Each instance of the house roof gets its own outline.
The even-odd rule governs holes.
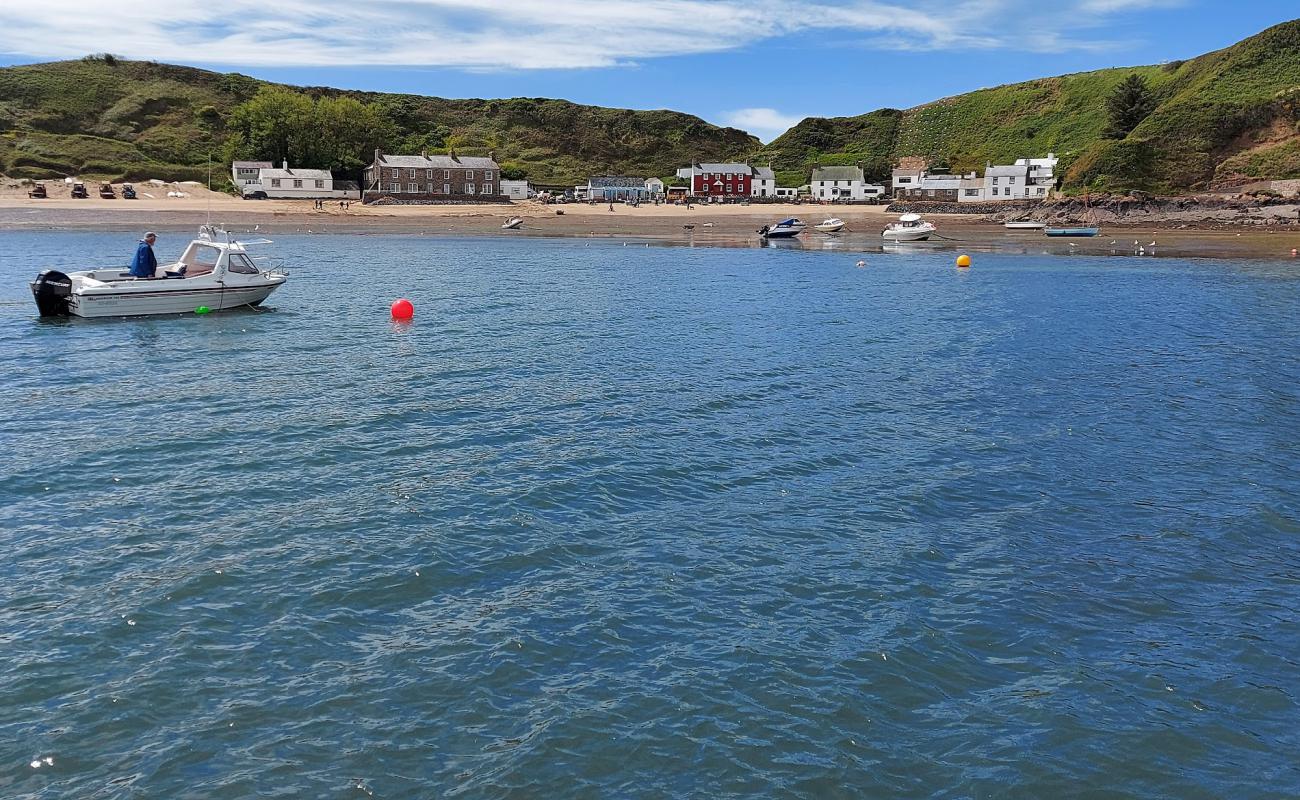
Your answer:
[[[271,168],[273,166],[272,162],[266,161],[245,161],[237,160],[232,162],[232,168],[253,169]]]
[[[622,176],[602,176],[598,177],[591,177],[588,185],[592,188],[644,188],[646,183],[646,179],[642,178]]]
[[[862,181],[864,177],[862,168],[854,166],[829,166],[816,168],[812,172],[812,181],[840,180],[855,181]]]
[[[269,178],[274,179],[332,179],[332,174],[329,170],[307,169],[292,169],[264,168],[259,171],[259,177],[264,180]]]
[[[756,167],[753,171],[755,177],[761,180],[775,180],[774,171],[771,167]]]
[[[742,163],[703,163],[698,165],[698,169],[703,172],[712,173],[739,173],[750,174],[752,171],[750,166]]]
[[[476,157],[453,157],[449,155],[416,156],[380,154],[379,161],[381,166],[404,168],[410,167],[417,168],[445,168],[486,169],[499,169],[497,164],[492,158]]]
[[[985,173],[986,177],[1023,176],[1027,174],[1029,170],[1028,165],[1017,165],[1013,166],[1003,165],[996,165],[987,167]]]

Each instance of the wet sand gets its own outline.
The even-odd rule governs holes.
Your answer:
[[[445,206],[365,206],[355,201],[347,210],[327,201],[324,210],[316,210],[312,201],[247,201],[183,184],[187,197],[165,197],[165,189],[138,200],[71,199],[65,195],[37,201],[9,190],[0,195],[0,226],[11,229],[100,230],[138,234],[147,229],[189,233],[209,220],[235,233],[479,235],[613,238],[631,242],[687,246],[760,247],[756,229],[788,217],[798,217],[811,225],[833,215],[848,223],[845,233],[828,235],[811,230],[794,240],[766,243],[771,246],[867,253],[891,249],[962,249],[978,251],[1216,257],[1289,258],[1292,248],[1300,248],[1300,225],[1214,227],[1103,226],[1102,235],[1091,239],[1050,239],[1037,232],[1016,233],[974,215],[930,215],[940,232],[931,242],[902,245],[883,244],[879,232],[896,217],[882,206],[754,205],[639,206],[588,204],[543,205],[534,202]],[[501,224],[512,215],[525,218],[520,230],[502,230]]]

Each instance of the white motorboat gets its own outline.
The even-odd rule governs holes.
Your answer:
[[[524,219],[520,217],[511,217],[500,227],[504,230],[511,230],[519,228],[523,224]]]
[[[901,215],[898,222],[888,225],[881,234],[885,240],[901,242],[906,241],[925,241],[938,230],[932,223],[923,221],[919,214],[909,213]]]
[[[757,231],[764,239],[792,238],[802,233],[806,229],[807,225],[796,218],[791,218],[782,221],[773,226],[765,226]]]
[[[158,267],[153,277],[133,277],[123,268],[95,269],[66,273],[51,269],[43,271],[30,285],[41,316],[115,317],[192,312],[204,307],[211,311],[258,305],[287,280],[287,273],[260,269],[248,254],[247,245],[270,244],[269,240],[238,242],[225,232],[205,225],[176,263]]]
[[[827,219],[813,227],[818,231],[825,233],[836,233],[842,230],[847,224],[840,219],[832,217]]]
[[[1013,231],[1028,231],[1035,232],[1044,230],[1048,225],[1042,222],[1024,221],[1012,221],[1004,223],[1004,228]]]

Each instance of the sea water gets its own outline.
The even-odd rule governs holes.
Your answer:
[[[108,321],[38,320],[25,283],[39,267],[122,263],[135,245],[131,234],[8,232],[0,238],[0,797],[17,798],[1181,797],[1274,797],[1300,794],[1300,270],[1295,263],[977,254],[973,270],[955,271],[950,252],[859,253],[630,246],[618,241],[289,235],[261,249],[292,273],[264,310]],[[413,324],[390,322],[387,305],[403,295],[416,305]],[[188,235],[162,237],[160,256],[175,256]]]

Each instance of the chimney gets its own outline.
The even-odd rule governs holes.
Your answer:
[[[494,150],[488,150],[488,158],[495,162],[496,160],[496,154]]]
[[[428,157],[427,150],[423,148],[420,152],[421,157],[427,159]]]
[[[286,159],[282,161],[282,169],[287,172],[289,168],[288,169],[288,164],[287,159]]]
[[[380,161],[381,157],[381,150],[377,147],[374,152],[374,158],[376,165]]]

